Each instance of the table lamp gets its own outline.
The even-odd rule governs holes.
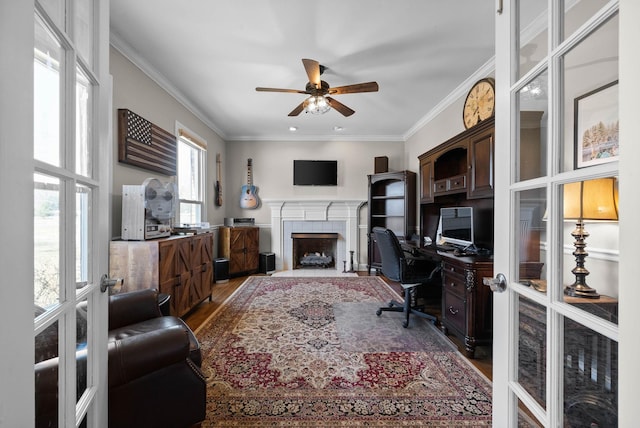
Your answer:
[[[584,220],[603,221],[618,221],[618,188],[617,179],[612,177],[564,184],[564,220],[576,220],[576,229],[570,234],[575,238],[573,255],[575,256],[576,266],[572,271],[576,278],[574,283],[566,287],[564,293],[570,296],[596,299],[600,297],[596,290],[586,285],[586,277],[590,273],[585,267],[585,259],[588,255],[585,241],[589,234],[584,228]]]

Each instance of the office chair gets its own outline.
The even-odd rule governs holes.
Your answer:
[[[440,264],[429,259],[414,256],[403,250],[394,232],[389,229],[378,227],[373,228],[382,261],[382,274],[389,279],[400,283],[404,291],[404,303],[402,304],[394,300],[390,301],[387,307],[380,307],[376,313],[379,317],[383,311],[404,312],[406,317],[402,327],[408,328],[409,323],[409,316],[412,314],[429,320],[435,325],[437,321],[436,316],[423,312],[412,306],[411,301],[417,287],[423,285],[441,286],[439,273],[441,269]]]

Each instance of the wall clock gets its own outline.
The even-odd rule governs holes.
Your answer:
[[[468,129],[476,125],[482,121],[494,115],[495,101],[495,87],[493,78],[484,78],[475,83],[467,95],[464,105],[463,112],[463,120],[465,128]]]

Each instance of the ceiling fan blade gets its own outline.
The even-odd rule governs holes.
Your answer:
[[[346,94],[350,93],[373,92],[377,92],[379,89],[377,82],[367,82],[363,83],[348,85],[339,87],[329,88],[329,94]]]
[[[317,89],[321,87],[320,72],[320,65],[317,61],[310,59],[302,59],[302,61],[310,83],[312,83]]]
[[[288,114],[288,116],[297,116],[302,112],[304,108],[303,104],[305,102],[301,103]]]
[[[271,92],[278,92],[293,93],[310,94],[306,91],[299,90],[293,89],[288,89],[272,88],[260,87],[256,87],[256,91]]]
[[[346,117],[350,116],[355,113],[355,111],[345,105],[330,97],[325,97],[329,105],[336,110],[342,114]]]

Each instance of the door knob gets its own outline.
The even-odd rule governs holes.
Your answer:
[[[110,278],[105,274],[101,277],[100,288],[101,292],[105,292],[106,291],[108,287],[113,287],[119,283],[120,282],[121,286],[125,279],[121,278]]]
[[[507,280],[504,274],[498,273],[495,278],[487,277],[483,278],[483,284],[490,287],[493,292],[498,292],[500,293],[505,291],[507,287]]]

